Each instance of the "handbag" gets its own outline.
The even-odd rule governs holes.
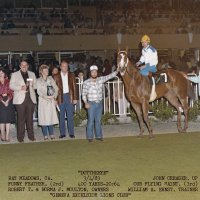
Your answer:
[[[55,88],[54,90],[53,86],[49,85],[47,85],[47,96],[53,96],[55,93]]]

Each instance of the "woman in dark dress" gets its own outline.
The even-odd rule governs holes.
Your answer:
[[[2,141],[6,141],[9,142],[10,140],[9,134],[10,130],[10,125],[11,123],[15,123],[15,114],[14,107],[12,103],[13,96],[13,92],[9,87],[9,79],[7,79],[7,76],[5,70],[2,68],[0,68],[0,121],[1,139]]]

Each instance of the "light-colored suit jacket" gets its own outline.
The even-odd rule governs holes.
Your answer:
[[[21,91],[21,87],[25,85],[25,83],[21,73],[20,70],[18,71],[13,73],[11,77],[10,84],[10,89],[12,89],[14,91],[13,104],[22,104],[24,102],[25,98],[26,91],[22,90]],[[32,85],[30,87],[29,85],[30,96],[33,103],[36,104],[36,96],[35,92],[36,86],[36,78],[34,73],[29,71],[28,70],[28,75],[30,79],[33,79]]]

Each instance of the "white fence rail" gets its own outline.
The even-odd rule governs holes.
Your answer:
[[[121,79],[117,77],[115,77],[115,79],[111,81],[109,81],[104,84],[103,93],[104,96],[103,101],[104,109],[104,113],[109,112],[117,116],[125,116],[128,114],[130,114],[129,110],[130,106],[130,104],[127,100],[125,96],[125,94],[124,85]],[[77,79],[77,83],[79,96],[79,100],[76,106],[76,111],[80,110],[84,106],[82,101],[81,100],[81,95],[82,83],[79,78],[75,78]],[[197,100],[199,95],[200,97],[200,94],[198,94],[198,87],[200,87],[200,84],[197,84],[191,83],[193,87],[195,93],[195,97]],[[193,100],[190,100],[189,98],[188,102],[190,107],[193,107]],[[159,102],[159,100],[157,100],[151,103],[152,105]],[[188,76],[196,76],[198,75],[192,74],[188,74]],[[168,102],[166,102],[167,104],[168,106]]]

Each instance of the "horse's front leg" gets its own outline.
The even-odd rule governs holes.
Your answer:
[[[149,108],[149,104],[148,100],[144,99],[143,98],[142,104],[143,118],[147,126],[149,133],[149,138],[153,138],[153,130],[148,116]]]
[[[184,127],[183,132],[186,132],[188,128],[188,107],[187,98],[182,98],[184,99],[179,98],[180,101],[183,108],[184,116],[185,116],[184,123]]]
[[[142,115],[141,105],[136,103],[131,102],[131,104],[135,111],[137,116],[140,128],[140,132],[139,137],[142,137],[144,132],[144,125]]]

